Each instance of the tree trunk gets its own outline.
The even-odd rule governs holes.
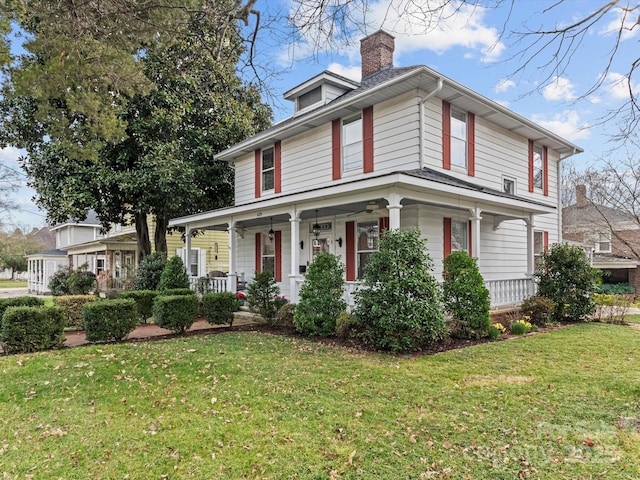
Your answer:
[[[164,216],[163,217],[155,216],[155,223],[156,221],[154,236],[154,244],[156,252],[167,253],[167,239],[166,239],[168,223],[169,221],[168,217]]]
[[[147,220],[147,214],[137,213],[135,215],[135,221],[137,241],[137,246],[138,262],[140,262],[147,256],[151,253],[151,246],[148,227]]]

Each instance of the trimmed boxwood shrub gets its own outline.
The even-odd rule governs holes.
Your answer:
[[[276,315],[275,319],[273,323],[275,325],[286,327],[294,327],[294,319],[296,308],[296,304],[290,303],[284,303],[279,309]]]
[[[396,352],[412,350],[416,350],[445,337],[447,333],[445,321],[440,302],[440,291],[438,283],[432,273],[433,263],[426,251],[426,240],[421,239],[418,229],[409,231],[395,231],[385,232],[379,243],[379,250],[373,253],[365,267],[362,285],[356,292],[356,307],[352,314],[358,334],[365,343],[375,348]]]
[[[297,331],[304,335],[311,336],[333,336],[336,332],[336,321],[340,314],[346,311],[346,303],[343,298],[344,279],[343,281],[344,267],[337,257],[330,253],[319,253],[314,259],[308,269],[300,291],[300,299],[295,310],[294,325]]]
[[[45,305],[44,300],[40,298],[29,296],[22,296],[20,297],[16,297],[10,298],[0,299],[0,322],[2,319],[2,317],[5,311],[8,307],[16,307],[20,306],[33,307],[41,307]]]
[[[232,325],[234,318],[234,313],[240,309],[239,300],[234,293],[228,292],[219,292],[215,293],[208,293],[204,295],[203,300],[204,313],[206,321],[212,325],[221,324],[227,324]]]
[[[191,327],[198,315],[199,309],[199,303],[196,295],[182,295],[166,296],[160,295],[154,300],[153,313],[155,321],[160,327],[168,329],[176,333],[182,333]]]
[[[152,317],[153,313],[153,304],[154,300],[158,294],[158,292],[154,290],[131,290],[121,292],[119,298],[124,299],[133,299],[136,303],[140,323],[146,323],[148,318]]]
[[[159,295],[167,296],[186,295],[196,295],[196,291],[189,289],[191,288],[174,288],[172,289],[168,289],[161,292],[159,292]]]
[[[138,319],[138,314],[135,300],[131,299],[117,299],[115,300],[103,300],[96,302],[85,304],[83,308],[83,315],[87,341],[93,342],[121,340],[129,334],[136,327]]]
[[[461,338],[482,338],[488,336],[488,331],[490,324],[490,299],[488,289],[484,286],[484,282],[479,270],[475,259],[471,257],[464,251],[454,251],[447,256],[444,261],[443,303],[445,310],[451,314],[453,321],[452,335]]]
[[[181,258],[177,256],[172,256],[167,262],[161,275],[157,290],[163,293],[168,290],[173,289],[189,288],[189,279],[183,262]]]
[[[53,297],[54,304],[60,307],[64,312],[66,321],[64,327],[80,330],[84,329],[83,316],[83,308],[86,303],[94,302],[98,299],[93,295],[62,295],[64,296]]]
[[[64,343],[64,326],[65,320],[63,312],[59,307],[29,306],[8,307],[2,317],[0,329],[0,338],[7,352],[16,353],[39,351],[62,347]]]

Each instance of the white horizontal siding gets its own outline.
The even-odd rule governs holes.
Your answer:
[[[235,160],[235,204],[240,205],[254,200],[255,192],[255,175],[254,168],[255,158],[253,153],[252,153],[239,158]]]
[[[332,181],[331,130],[331,122],[282,142],[282,177],[282,193],[292,193],[329,185]]]

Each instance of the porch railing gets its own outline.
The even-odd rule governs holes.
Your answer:
[[[536,284],[533,279],[523,278],[521,279],[491,280],[485,281],[485,285],[489,291],[490,295],[490,304],[492,308],[501,307],[509,305],[519,305],[522,301],[531,296],[535,295],[536,289]]]
[[[531,279],[516,279],[494,280],[485,281],[485,286],[489,291],[491,308],[496,308],[511,305],[518,305],[527,298],[535,294],[536,290],[536,283]],[[355,306],[355,292],[359,285],[359,282],[345,282],[345,286],[343,294],[343,298],[347,304],[349,310]],[[302,279],[296,282],[296,287],[299,294],[302,283]]]
[[[207,292],[222,292],[227,291],[227,285],[228,277],[190,277],[189,280],[191,289],[197,292],[200,285],[205,284]]]

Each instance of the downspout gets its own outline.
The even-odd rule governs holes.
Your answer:
[[[443,81],[442,77],[438,77],[437,85],[435,89],[430,92],[424,97],[420,99],[419,108],[419,119],[420,123],[419,128],[419,164],[421,170],[425,166],[424,157],[425,131],[424,126],[424,115],[425,105],[428,100],[434,95],[440,91],[443,87]]]
[[[557,163],[557,181],[558,187],[557,186],[558,193],[557,197],[557,202],[558,216],[557,214],[558,222],[558,243],[562,243],[563,238],[562,235],[562,206],[561,183],[561,162],[577,153],[577,150],[574,146],[573,152],[569,154],[564,157],[560,157],[559,161]]]

